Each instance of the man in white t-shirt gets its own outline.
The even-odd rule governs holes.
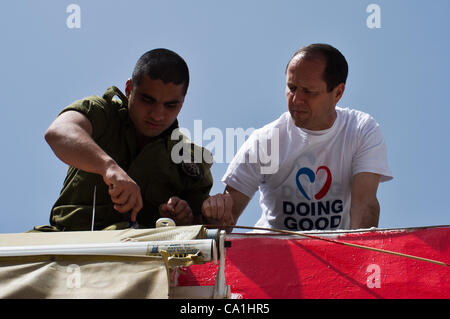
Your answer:
[[[286,93],[289,112],[284,113],[275,121],[255,131],[242,146],[230,164],[222,180],[227,185],[224,194],[218,194],[205,201],[202,208],[204,217],[218,221],[223,225],[234,225],[255,192],[259,189],[262,214],[256,226],[301,231],[306,230],[351,229],[377,227],[380,208],[376,195],[379,183],[393,179],[387,161],[386,147],[378,124],[370,115],[360,111],[335,106],[344,93],[348,67],[345,57],[335,48],[326,44],[312,44],[297,51],[288,63],[286,71]]]

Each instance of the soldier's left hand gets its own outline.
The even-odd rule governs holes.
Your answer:
[[[169,199],[167,203],[161,204],[159,207],[159,212],[161,217],[165,217],[173,219],[177,225],[193,225],[193,214],[189,204],[185,201],[175,196],[174,196]]]

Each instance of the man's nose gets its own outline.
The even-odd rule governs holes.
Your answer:
[[[298,105],[303,103],[305,100],[305,94],[300,90],[296,90],[292,95],[292,102],[294,105]]]
[[[150,116],[153,120],[158,121],[162,120],[164,117],[164,105],[157,103],[159,104],[154,105],[154,107],[150,109],[149,114],[150,112]]]

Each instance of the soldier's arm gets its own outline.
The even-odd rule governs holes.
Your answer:
[[[66,111],[58,116],[49,127],[45,133],[45,138],[57,157],[67,164],[87,172],[99,174],[104,176],[107,169],[114,164],[113,159],[108,155],[96,144],[92,138],[92,125],[89,119],[81,113],[76,111]]]
[[[67,164],[87,172],[98,174],[102,176],[104,181],[109,187],[109,193],[117,211],[124,213],[131,211],[131,219],[135,222],[136,215],[142,207],[142,199],[139,187],[126,173],[92,138],[92,123],[85,115],[77,111],[69,110],[59,115],[48,128],[45,133],[45,138],[57,157]]]
[[[359,173],[354,176],[352,182],[350,218],[350,229],[354,229],[376,227],[378,226],[380,206],[376,196],[378,186],[380,178],[380,175],[373,173],[367,173]]]

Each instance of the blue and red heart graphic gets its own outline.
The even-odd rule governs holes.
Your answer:
[[[307,200],[311,200],[309,196],[306,193],[304,189],[299,180],[300,175],[306,175],[309,179],[312,184],[313,182],[314,184],[317,173],[321,170],[325,170],[327,174],[327,177],[325,182],[323,186],[314,196],[315,200],[319,200],[325,196],[328,192],[330,188],[332,181],[332,175],[330,169],[326,166],[320,166],[316,171],[315,173],[310,169],[306,167],[300,168],[297,173],[296,176],[296,183],[299,190],[302,194]]]

